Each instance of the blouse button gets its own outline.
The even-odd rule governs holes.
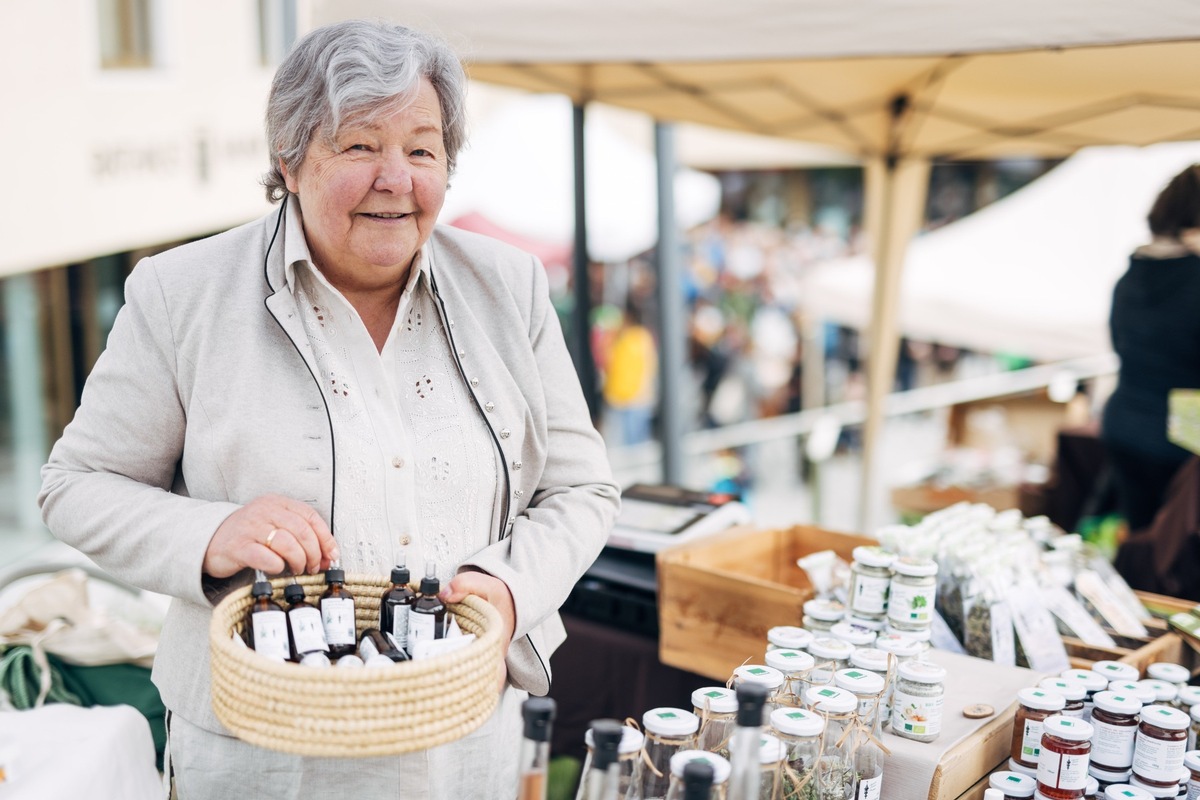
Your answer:
[[[520,489],[518,489],[514,491],[514,495],[518,498],[519,498],[523,497],[524,493],[524,491]]]
[[[405,463],[403,459],[399,457],[394,457],[391,462],[392,466],[397,469],[403,468]]]
[[[513,461],[512,466],[513,470],[521,470],[523,465],[522,461]]]
[[[411,537],[407,535],[403,535],[400,539],[400,543],[404,546],[410,545],[411,541]]]
[[[470,383],[472,387],[477,387],[479,384],[479,378],[477,377],[473,377],[470,379]]]
[[[494,411],[495,406],[494,403],[489,401],[484,405],[485,411],[490,412]]]
[[[511,436],[511,431],[507,428],[503,428],[499,433],[500,439],[507,439]]]

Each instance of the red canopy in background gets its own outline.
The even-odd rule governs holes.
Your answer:
[[[555,272],[570,266],[572,255],[572,246],[568,244],[559,244],[535,240],[513,232],[495,223],[479,212],[470,212],[454,219],[448,224],[458,228],[492,237],[512,245],[539,258],[549,271]]]

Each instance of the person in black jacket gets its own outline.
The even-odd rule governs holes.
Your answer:
[[[1150,525],[1162,504],[1171,478],[1191,454],[1167,440],[1168,393],[1171,389],[1200,387],[1200,164],[1193,164],[1173,178],[1157,198],[1148,216],[1153,242],[1134,251],[1128,269],[1115,287],[1110,318],[1112,344],[1121,361],[1117,387],[1107,402],[1103,416],[1102,433],[1115,480],[1118,506],[1132,533]]]

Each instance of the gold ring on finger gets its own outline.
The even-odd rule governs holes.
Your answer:
[[[282,529],[275,528],[270,531],[266,538],[264,543],[266,547],[273,550],[272,542],[276,535]]]

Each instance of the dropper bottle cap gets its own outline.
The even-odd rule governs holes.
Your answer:
[[[298,602],[304,599],[305,595],[304,587],[297,583],[292,583],[285,586],[284,591],[284,599],[289,603],[293,603]]]
[[[325,573],[325,578],[326,584],[341,583],[345,583],[345,571],[341,568],[340,561],[333,561]]]
[[[391,583],[398,585],[407,585],[411,577],[410,572],[406,565],[406,556],[401,554],[396,565],[391,571]]]
[[[426,562],[426,575],[422,580],[420,586],[420,591],[422,595],[430,596],[435,595],[440,591],[440,583],[437,577],[436,570],[436,565],[434,561],[430,560]]]
[[[736,694],[738,705],[736,720],[736,724],[741,727],[761,727],[763,723],[763,711],[768,691],[766,687],[759,684],[744,683],[737,685]]]
[[[551,737],[551,728],[556,712],[556,705],[553,699],[546,697],[530,697],[522,704],[522,714],[524,722],[524,738],[539,742],[549,742]]]
[[[607,719],[594,721],[591,725],[593,740],[593,751],[592,770],[605,770],[619,760],[619,745],[623,737],[623,726],[615,720]]]
[[[273,592],[273,588],[271,584],[267,579],[265,573],[261,570],[255,570],[255,581],[252,587],[252,596],[257,597],[270,596]]]

